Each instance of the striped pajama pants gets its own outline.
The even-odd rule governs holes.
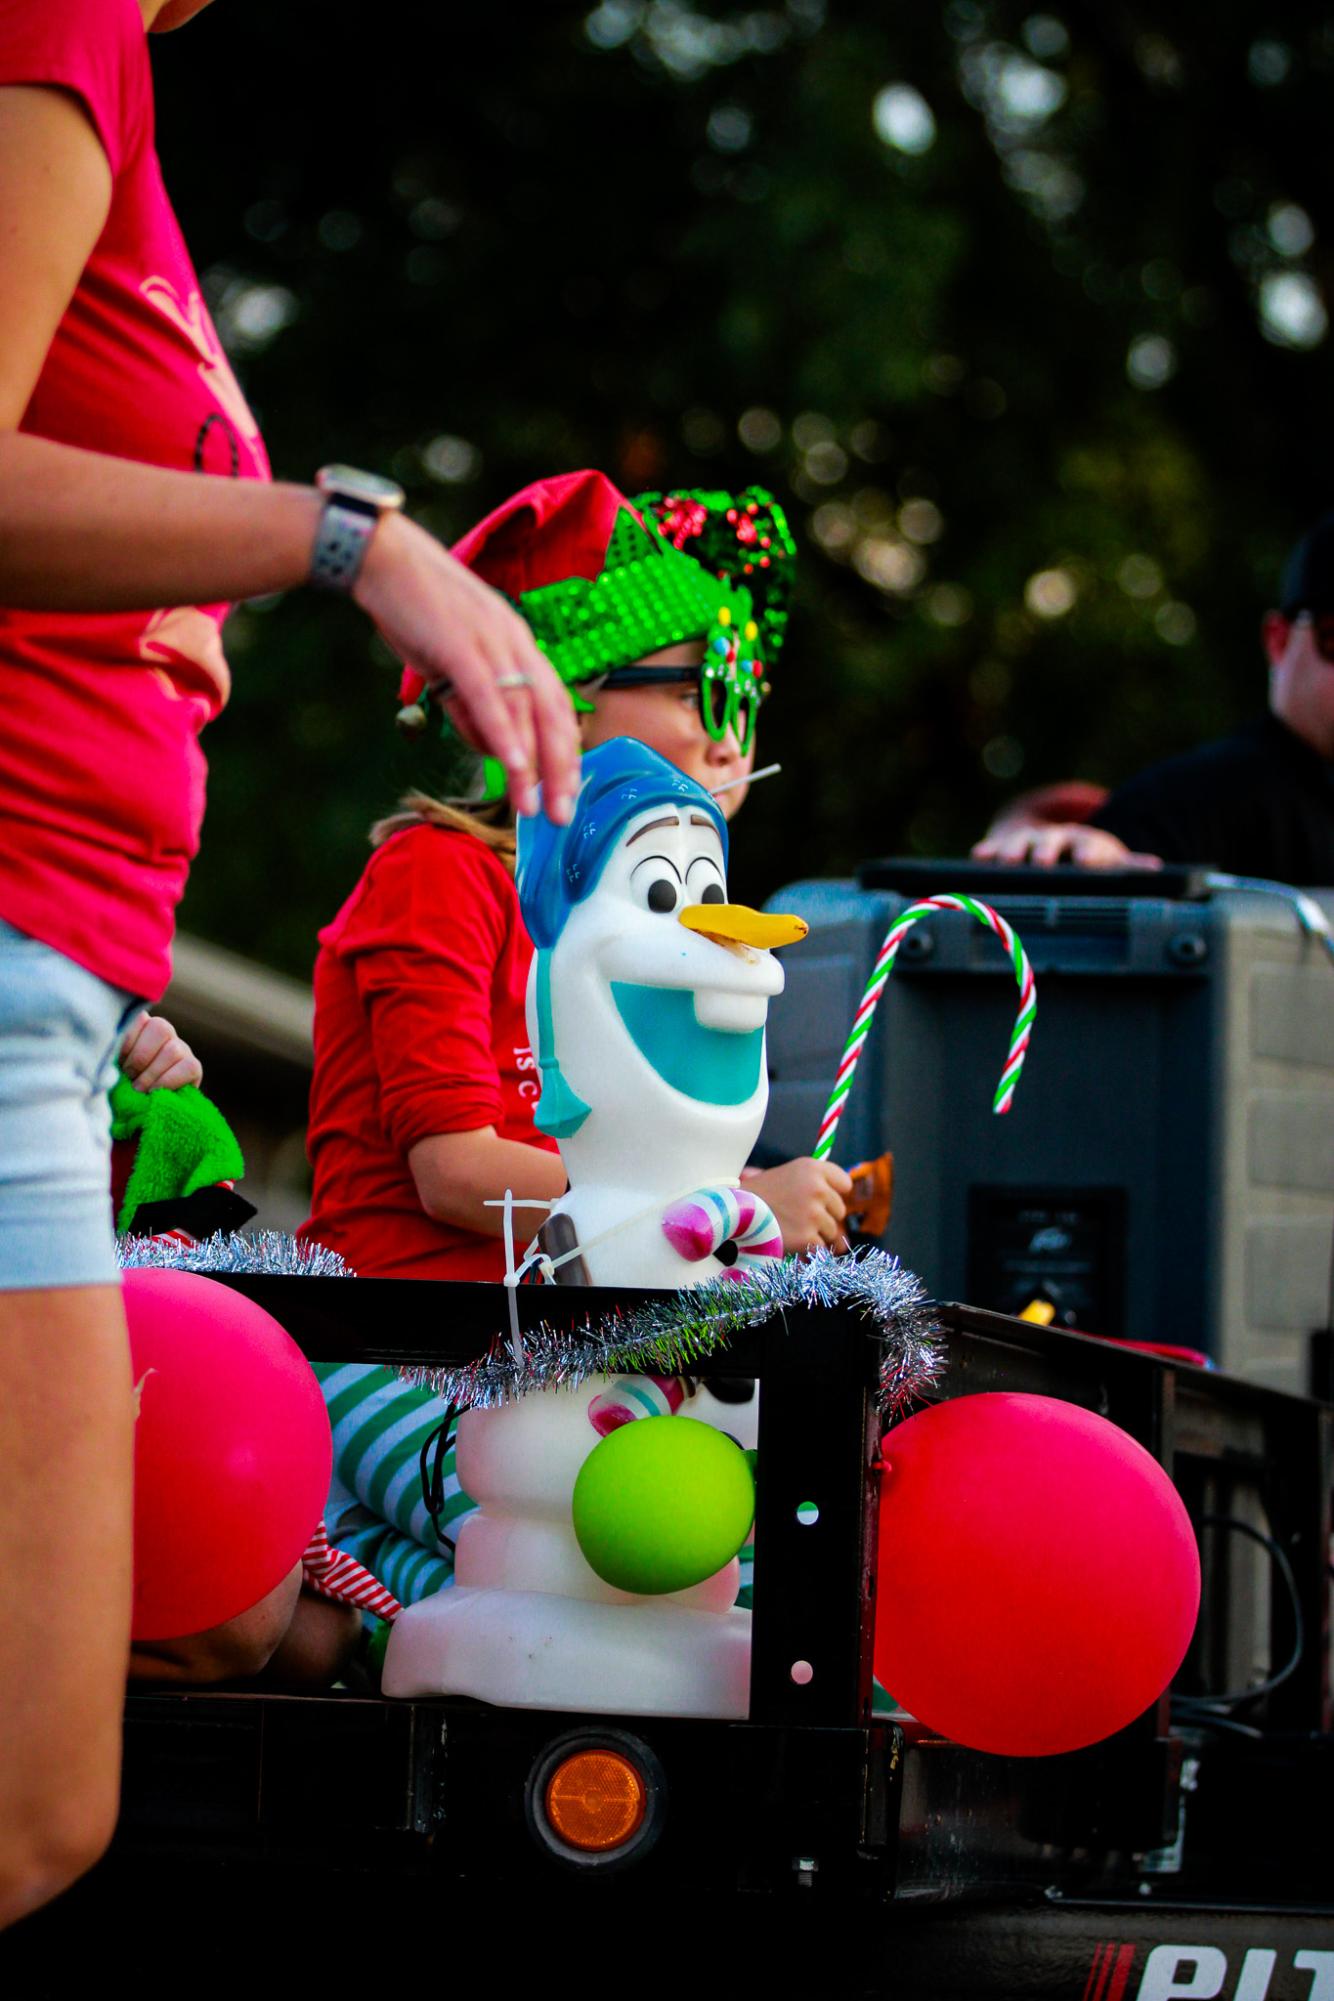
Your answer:
[[[334,1471],[325,1518],[329,1541],[359,1561],[404,1607],[429,1597],[454,1583],[453,1550],[437,1537],[422,1491],[420,1460],[422,1447],[447,1416],[447,1404],[431,1392],[410,1386],[388,1369],[364,1364],[315,1364],[333,1431]],[[477,1505],[459,1485],[452,1445],[445,1458],[440,1525],[451,1543]],[[740,1553],[741,1578],[736,1605],[749,1610],[752,1602],[753,1551],[748,1543]],[[873,1683],[873,1710],[888,1713],[895,1705],[878,1682]]]
[[[363,1364],[315,1364],[333,1431],[334,1476],[325,1517],[329,1540],[361,1562],[405,1607],[453,1584],[453,1550],[437,1537],[422,1490],[420,1463],[422,1447],[447,1416],[447,1405],[431,1392],[408,1385],[389,1369]],[[441,1527],[451,1542],[477,1505],[459,1486],[452,1445],[445,1457]],[[749,1546],[741,1552],[742,1582],[737,1604],[750,1606],[751,1555]]]

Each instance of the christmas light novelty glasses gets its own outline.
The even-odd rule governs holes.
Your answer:
[[[731,727],[744,755],[753,747],[759,706],[769,689],[761,662],[753,654],[759,626],[749,619],[740,633],[733,627],[730,608],[722,607],[717,617],[722,630],[708,642],[700,679],[700,705],[704,727],[713,741],[720,741]]]
[[[748,620],[739,633],[727,606],[718,611],[718,632],[706,642],[704,662],[699,669],[678,665],[635,663],[611,670],[599,684],[609,689],[687,683],[698,675],[700,712],[703,725],[711,740],[720,742],[731,728],[744,756],[754,744],[759,706],[771,690],[761,661],[753,655],[760,631],[754,620]]]

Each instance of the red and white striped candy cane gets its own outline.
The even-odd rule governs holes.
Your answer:
[[[731,1246],[730,1260],[724,1275],[736,1279],[764,1259],[783,1256],[781,1232],[772,1211],[762,1198],[745,1188],[727,1185],[704,1186],[692,1195],[670,1205],[662,1217],[662,1231],[674,1248],[687,1262],[698,1262]]]
[[[643,1417],[676,1415],[684,1399],[685,1390],[680,1378],[635,1375],[617,1378],[603,1391],[594,1397],[588,1407],[589,1422],[601,1436]]]
[[[1005,1064],[994,1098],[993,1109],[998,1115],[1009,1112],[1031,1036],[1036,1010],[1035,977],[1022,944],[1005,919],[991,905],[963,894],[944,894],[921,900],[901,913],[886,935],[861,998],[839,1065],[813,1151],[816,1160],[829,1157],[876,1007],[892,969],[899,946],[913,923],[935,911],[958,908],[994,932],[1011,958],[1020,992],[1020,1003]]]

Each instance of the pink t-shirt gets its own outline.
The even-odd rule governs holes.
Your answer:
[[[229,676],[219,637],[227,605],[97,615],[0,609],[0,916],[119,987],[155,999],[168,982],[174,913],[198,842],[207,772],[197,735],[228,698]],[[136,0],[0,0],[0,84],[50,85],[70,93],[84,109],[105,151],[114,181],[110,214],[57,331],[21,426],[22,431],[115,457],[224,477],[268,478],[268,464],[258,429],[226,360],[163,185],[154,143],[152,86],[144,24]]]

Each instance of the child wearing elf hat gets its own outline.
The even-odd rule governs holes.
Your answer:
[[[565,1185],[555,1146],[532,1125],[539,1088],[524,1015],[531,952],[512,883],[513,828],[499,800],[501,774],[486,767],[474,812],[414,794],[371,834],[375,849],[356,889],[321,937],[315,972],[315,1066],[309,1134],[315,1188],[307,1232],[364,1274],[499,1280],[505,1271],[497,1213],[484,1204],[510,1186],[517,1197],[555,1198]],[[613,736],[634,735],[714,791],[729,818],[741,805],[753,760],[756,720],[783,631],[793,546],[780,510],[766,494],[652,496],[641,514],[598,472],[583,472],[537,483],[501,506],[458,544],[455,554],[513,601],[571,693],[587,749]],[[849,1183],[839,1170],[809,1161],[770,1171],[763,1190],[793,1249],[841,1240]],[[406,675],[404,719],[422,729],[431,717],[432,691]]]
[[[505,1271],[499,1211],[484,1205],[510,1187],[518,1198],[555,1199],[566,1185],[558,1153],[532,1123],[540,1086],[524,1013],[531,952],[513,884],[513,825],[499,798],[501,773],[486,766],[468,809],[414,793],[371,833],[374,851],[353,894],[321,936],[315,974],[315,1063],[309,1136],[315,1190],[305,1234],[339,1252],[360,1274],[499,1280]],[[757,717],[784,633],[794,547],[780,508],[766,492],[649,494],[633,505],[599,472],[581,472],[535,483],[491,513],[453,552],[514,603],[572,695],[586,749],[615,736],[634,736],[699,780],[730,818],[742,803],[753,760]],[[452,1452],[440,1462],[431,1514],[416,1476],[419,1454],[446,1414],[439,1401],[378,1370],[346,1367],[321,1370],[335,1434],[336,1491],[329,1528],[407,1603],[449,1581],[439,1539],[471,1505],[452,1475]],[[842,1242],[850,1180],[834,1164],[802,1159],[754,1176],[791,1249]],[[405,674],[399,724],[424,735],[440,692]]]

